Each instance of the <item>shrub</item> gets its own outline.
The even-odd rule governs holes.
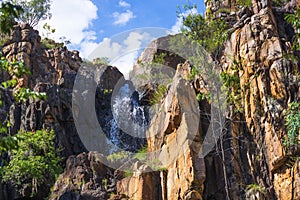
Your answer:
[[[257,193],[260,194],[265,194],[265,188],[256,183],[254,183],[252,184],[247,185],[246,190],[246,194],[248,197],[249,198],[251,197],[249,196],[255,195],[256,197]]]
[[[237,0],[237,5],[240,7],[251,7],[252,5],[252,0]]]
[[[165,94],[166,96],[167,86],[162,84],[160,85],[158,85],[153,95],[150,100],[150,104],[152,105],[162,102],[160,101],[164,98]]]
[[[61,159],[58,154],[59,153],[55,146],[54,141],[55,135],[53,131],[39,130],[35,132],[26,132],[22,131],[15,136],[12,137],[16,144],[6,151],[10,153],[10,159],[8,162],[8,164],[0,168],[2,177],[4,182],[9,182],[14,185],[18,187],[22,187],[25,185],[30,186],[31,190],[31,196],[33,197],[37,191],[38,187],[45,184],[49,186],[53,184],[57,176],[62,172],[62,168],[60,166]]]
[[[300,103],[298,102],[293,102],[291,103],[290,103],[285,116],[287,132],[287,137],[283,144],[287,147],[289,147],[298,144],[298,137],[300,129]]]
[[[141,161],[145,161],[147,156],[147,146],[148,145],[144,146],[132,157],[138,159]]]
[[[300,50],[300,46],[299,42],[300,36],[300,8],[297,8],[295,12],[291,14],[287,14],[285,17],[285,20],[294,27],[295,31],[295,35],[293,39],[292,46],[292,50],[297,51],[295,50]]]
[[[57,48],[65,46],[64,45],[64,43],[58,43],[51,39],[47,38],[43,38],[42,40],[42,44],[43,48],[48,49],[53,49]]]
[[[107,160],[111,162],[116,162],[122,159],[122,160],[124,159],[126,160],[129,156],[128,152],[124,151],[118,151],[120,152],[116,152],[111,154],[107,156]]]

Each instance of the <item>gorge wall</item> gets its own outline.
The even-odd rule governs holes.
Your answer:
[[[139,102],[146,110],[152,106],[157,110],[150,118],[149,126],[146,132],[147,148],[147,159],[124,157],[116,161],[123,164],[118,170],[105,165],[99,161],[109,162],[107,157],[98,152],[88,152],[80,140],[74,122],[72,110],[72,94],[75,78],[83,62],[77,51],[70,51],[64,47],[49,49],[43,47],[38,32],[26,25],[17,25],[9,42],[1,49],[8,60],[21,59],[31,71],[31,76],[25,76],[19,80],[19,86],[28,87],[36,91],[47,93],[48,99],[36,102],[31,99],[24,104],[16,103],[9,92],[5,92],[0,119],[11,121],[10,134],[16,134],[19,129],[31,131],[47,128],[55,130],[56,136],[56,145],[62,149],[61,155],[65,158],[64,170],[53,187],[49,198],[54,200],[71,199],[136,199],[160,199],[164,200],[183,199],[189,200],[198,199],[263,199],[294,200],[300,199],[300,144],[288,148],[283,144],[287,134],[284,116],[290,102],[300,101],[299,65],[287,56],[292,51],[291,42],[294,31],[292,27],[284,21],[284,14],[290,12],[298,6],[298,1],[286,2],[282,7],[275,7],[272,1],[264,0],[253,0],[251,8],[237,9],[237,1],[224,1],[206,0],[207,9],[217,17],[223,17],[231,26],[229,38],[219,59],[215,61],[219,71],[238,76],[238,89],[231,88],[237,97],[234,104],[230,103],[226,112],[224,134],[217,138],[215,146],[207,155],[201,157],[202,144],[207,134],[210,121],[211,102],[205,99],[197,100],[196,95],[204,92],[205,77],[191,77],[193,65],[180,56],[164,51],[174,36],[169,36],[153,41],[138,60],[134,68],[132,82],[144,85],[136,90],[140,93]],[[110,126],[106,126],[113,118],[111,107],[112,90],[121,79],[125,84],[123,76],[114,66],[99,66],[105,72],[96,82],[95,107],[99,123],[109,139]],[[158,89],[157,85],[146,80],[140,81],[136,79],[137,75],[145,72],[142,65],[154,62],[155,56],[165,53],[164,64],[174,69],[168,76],[172,80],[154,107],[149,100]],[[0,199],[25,199],[29,196],[22,196],[12,188],[2,185],[3,191]],[[133,144],[134,148],[125,150],[138,151],[140,147],[131,139],[122,136],[118,139]],[[224,8],[229,9],[231,14],[221,12]],[[123,169],[131,169],[130,173]]]

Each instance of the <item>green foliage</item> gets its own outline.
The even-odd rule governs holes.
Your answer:
[[[300,50],[300,45],[299,41],[300,37],[300,8],[297,8],[295,12],[292,14],[288,14],[285,16],[285,20],[293,26],[295,30],[295,35],[293,39],[292,46],[292,50],[297,51],[295,50]]]
[[[5,71],[9,73],[9,74],[18,78],[22,77],[22,75],[29,75],[30,73],[29,69],[25,67],[23,63],[18,61],[11,61],[13,62],[8,61],[5,57],[1,56],[0,63],[0,69],[1,71]],[[11,85],[14,86],[16,85]]]
[[[147,145],[144,146],[132,157],[138,159],[141,161],[145,161],[147,157]]]
[[[6,81],[0,82],[0,87],[2,90],[6,90],[10,88],[12,88],[16,86],[18,82],[18,78],[20,78],[24,75],[29,75],[30,73],[29,69],[25,67],[23,63],[21,62],[15,61],[9,62],[5,57],[1,56],[0,61],[0,71],[5,72],[6,72],[10,75],[10,79]],[[16,101],[23,102],[26,100],[31,97],[34,98],[43,99],[41,98],[46,98],[46,94],[44,93],[35,92],[25,88],[21,88],[15,92]],[[0,137],[0,152],[5,151],[12,148],[15,144],[15,138],[11,137]],[[5,135],[7,134],[7,129],[9,126],[9,122],[6,124],[2,124],[4,123],[0,122],[0,134]],[[0,92],[0,106],[2,106],[2,102],[1,91]]]
[[[182,32],[186,35],[191,39],[197,42],[201,45],[209,52],[215,54],[217,54],[219,49],[221,48],[224,43],[228,38],[228,34],[227,30],[228,28],[224,20],[220,19],[221,18],[216,19],[206,20],[205,17],[200,14],[190,14],[186,16],[185,17],[182,13],[178,12],[179,14],[178,16],[182,18],[183,20],[183,27]],[[185,12],[192,9],[198,7],[195,5],[193,6],[184,6],[183,8]]]
[[[1,56],[0,61],[0,71],[6,72],[10,75],[10,79],[7,80],[0,83],[0,87],[1,86],[5,89],[11,88],[15,87],[18,83],[18,79],[22,77],[24,75],[29,75],[30,73],[29,69],[25,67],[23,63],[18,61],[11,61],[13,62],[8,61],[5,57]],[[29,98],[29,97],[41,99],[46,97],[46,93],[40,93],[32,91],[26,88],[21,88],[15,92],[15,96],[18,102],[23,102]],[[2,105],[1,92],[0,94],[0,106]]]
[[[125,170],[124,173],[125,178],[128,177],[129,177],[133,176],[133,172],[130,170]]]
[[[106,190],[108,187],[107,188],[108,184],[108,180],[105,178],[103,179],[102,180],[102,187],[103,185]]]
[[[239,7],[251,7],[252,5],[252,0],[237,0],[237,2],[236,2]]]
[[[57,48],[65,46],[64,45],[64,43],[58,43],[51,39],[47,38],[43,38],[42,40],[42,44],[43,48],[48,49],[53,49]]]
[[[12,77],[8,80],[3,82],[1,82],[1,84],[5,89],[12,88],[16,86],[18,82],[18,78],[20,78],[24,75],[30,75],[30,73],[29,69],[25,67],[23,63],[18,61],[14,61],[10,62],[6,58],[2,56],[0,59],[0,71],[5,71]],[[30,97],[36,99],[41,99],[46,98],[46,93],[42,93],[31,91],[30,89],[26,88],[20,88],[20,89],[16,91],[15,98],[16,96],[17,101],[22,102],[23,102],[30,98]],[[1,97],[0,99],[0,106],[1,104]]]
[[[234,60],[232,68],[228,72],[226,71],[221,72],[221,77],[224,91],[227,97],[227,103],[231,105],[235,105],[236,111],[240,111],[241,107],[241,102],[242,100],[241,93],[240,78],[238,72],[238,68],[239,64],[238,61]]]
[[[107,160],[111,162],[116,162],[122,160],[126,160],[129,156],[128,152],[124,151],[118,151],[120,152],[113,153],[107,156]]]
[[[198,93],[196,97],[196,98],[198,101],[205,100],[210,101],[211,99],[211,93],[209,92],[207,93]]]
[[[166,55],[166,53],[163,53],[159,54],[155,54],[154,56],[153,63],[162,64],[164,64]]]
[[[161,101],[166,94],[167,88],[167,86],[163,84],[159,84],[161,85],[158,85],[153,95],[150,100],[150,105],[153,105],[161,102]]]
[[[10,153],[11,158],[7,165],[1,168],[1,172],[3,180],[4,181],[20,187],[25,184],[28,184],[32,189],[31,196],[34,196],[37,189],[40,185],[45,184],[51,185],[55,180],[57,176],[63,171],[60,165],[61,160],[55,147],[54,141],[55,135],[53,131],[39,130],[35,132],[21,132],[13,137],[15,142],[15,145],[6,150]]]
[[[43,25],[43,29],[47,32],[46,33],[45,37],[48,38],[50,34],[51,34],[55,33],[56,29],[52,28],[48,23],[46,23]]]
[[[264,194],[265,192],[265,191],[264,187],[263,187],[256,183],[251,184],[247,185],[246,190],[246,192],[252,193],[256,193],[258,192]]]
[[[196,75],[200,75],[201,73],[199,69],[200,68],[198,68],[194,66],[192,66],[190,74],[188,76],[188,80],[194,80],[196,77]]]
[[[28,88],[20,88],[15,96],[17,101],[24,103],[24,102],[30,98],[37,99],[42,100],[40,99],[45,99],[46,97],[46,93],[44,92],[37,92],[33,91]]]
[[[15,137],[5,136],[7,137],[2,137],[0,140],[0,152],[6,152],[10,150],[10,149],[14,149],[16,147],[17,143],[17,138]],[[0,125],[2,130],[0,130],[0,133],[3,134],[7,134],[7,127],[1,124]]]
[[[0,11],[1,15],[0,16],[0,32],[3,34],[10,34],[11,30],[12,30],[13,26],[16,22],[15,23],[15,19],[19,17],[23,10],[21,6],[19,5],[14,4],[12,1],[3,1],[1,2]]]
[[[110,60],[109,59],[108,57],[101,57],[93,59],[93,64],[104,65],[109,65]]]
[[[300,103],[298,102],[294,102],[290,103],[285,116],[287,132],[287,137],[285,141],[284,140],[284,144],[287,148],[291,146],[295,145],[299,143],[298,137],[300,129]]]
[[[39,22],[39,21],[51,18],[50,7],[51,0],[16,0],[17,4],[21,5],[23,12],[18,16],[18,20],[23,21],[21,22],[27,23],[31,26],[33,27],[37,25]]]

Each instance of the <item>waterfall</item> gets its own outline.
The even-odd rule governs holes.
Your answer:
[[[146,140],[146,131],[149,123],[147,117],[144,107],[139,104],[139,96],[137,92],[132,89],[128,83],[125,83],[119,90],[113,98],[112,101],[112,108],[113,118],[110,122],[110,132],[109,137],[111,142],[115,145],[124,150],[133,151],[137,150],[143,146]]]

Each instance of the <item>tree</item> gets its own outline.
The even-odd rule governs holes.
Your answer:
[[[1,2],[0,11],[1,15],[0,16],[0,30],[1,34],[10,34],[12,28],[15,23],[15,19],[19,17],[23,10],[21,6],[19,5],[13,4],[12,2],[8,1]]]
[[[197,68],[195,70],[199,76],[204,78],[207,83],[209,90],[209,104],[211,105],[211,109],[210,113],[206,113],[210,126],[208,131],[212,131],[212,138],[206,137],[202,143],[206,145],[206,139],[210,145],[214,145],[216,154],[220,159],[222,163],[222,168],[224,180],[224,188],[226,197],[223,199],[230,200],[230,187],[228,174],[228,170],[226,164],[227,160],[226,155],[227,148],[225,144],[227,139],[233,141],[233,137],[229,136],[230,129],[230,125],[234,120],[234,116],[232,115],[226,120],[224,114],[231,108],[226,104],[226,100],[232,102],[232,106],[236,108],[235,101],[231,100],[236,98],[236,95],[235,91],[239,90],[240,85],[238,76],[235,74],[229,74],[225,71],[221,72],[222,67],[219,66],[219,60],[222,55],[222,51],[224,50],[224,44],[229,37],[230,33],[230,29],[222,17],[215,17],[211,11],[207,13],[207,18],[201,15],[191,11],[191,9],[197,9],[197,5],[191,6],[184,5],[183,8],[185,13],[191,13],[185,16],[180,10],[179,17],[182,17],[183,25],[182,31],[191,41],[200,45],[210,54],[213,61],[211,67],[199,66],[196,61],[199,57],[193,62]],[[238,6],[246,6],[252,2],[248,1],[243,1],[245,4]]]
[[[50,7],[50,0],[16,0],[16,3],[22,7],[23,11],[18,17],[17,19],[25,23],[27,23],[31,26],[33,27],[37,25],[41,20],[45,20],[46,19],[51,18]]]
[[[56,178],[62,171],[60,164],[61,161],[54,143],[55,133],[52,131],[39,130],[35,132],[30,132],[20,131],[17,135],[13,137],[15,144],[8,149],[11,158],[8,163],[4,167],[0,167],[0,171],[2,175],[3,181],[8,182],[20,189],[26,187],[31,189],[31,197],[35,196],[37,192],[39,187],[43,185],[51,186],[55,182]]]
[[[195,41],[205,48],[205,50],[217,57],[221,50],[224,43],[228,38],[228,27],[224,20],[220,18],[210,19],[205,19],[205,17],[200,14],[196,14],[188,10],[197,9],[197,5],[189,6],[183,6],[184,13],[191,13],[185,16],[179,7],[179,11],[177,11],[178,17],[181,17],[183,21],[183,25],[182,30],[184,34],[188,36],[191,40]]]

